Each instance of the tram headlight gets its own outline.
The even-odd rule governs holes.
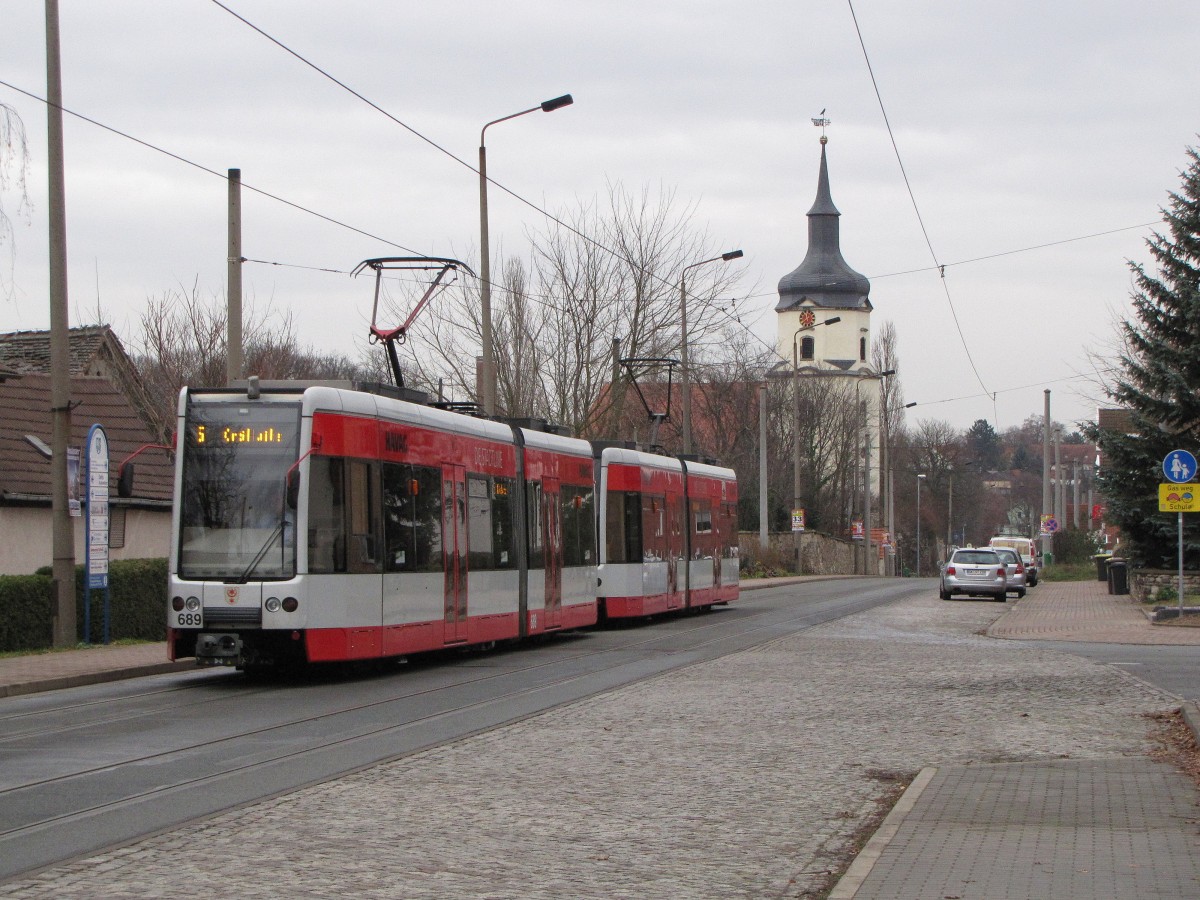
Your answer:
[[[294,597],[286,597],[282,603],[282,607],[287,613],[295,612],[298,607],[298,600]]]
[[[281,601],[276,597],[271,597],[266,600],[265,605],[265,609],[269,612],[273,613],[278,612],[281,607]]]
[[[199,598],[193,596],[187,598],[185,605],[187,610],[195,612],[194,611],[200,610],[201,602]]]
[[[178,595],[172,598],[171,604],[174,611],[178,612],[184,610],[184,599]]]

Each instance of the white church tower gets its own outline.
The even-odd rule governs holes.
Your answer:
[[[870,280],[847,265],[840,248],[840,213],[831,199],[826,151],[827,139],[822,133],[820,163],[816,199],[808,213],[808,249],[800,266],[779,280],[777,312],[777,352],[781,360],[773,372],[778,377],[791,377],[799,384],[802,379],[821,378],[828,387],[835,386],[825,379],[834,379],[848,389],[831,393],[842,397],[841,402],[861,404],[861,425],[852,517],[864,530],[864,551],[856,563],[857,571],[876,573],[883,571],[870,537],[872,527],[880,526],[884,517],[872,518],[872,497],[880,496],[879,375],[871,365]],[[802,467],[807,464],[797,444],[795,455],[795,508],[803,507]],[[829,120],[814,118],[813,122],[823,127]]]
[[[840,213],[831,200],[826,152],[827,138],[822,134],[820,165],[816,199],[808,214],[808,251],[800,266],[780,280],[778,287],[779,301],[776,307],[778,332],[777,351],[782,359],[795,363],[803,376],[806,369],[819,369],[823,375],[841,373],[851,376],[873,375],[868,366],[871,348],[869,280],[846,264],[840,249]],[[836,316],[841,320],[828,326],[820,324]]]

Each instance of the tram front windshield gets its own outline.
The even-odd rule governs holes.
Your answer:
[[[287,502],[287,474],[298,458],[300,411],[298,404],[242,403],[207,403],[190,405],[184,435],[183,483],[179,519],[179,575],[185,579],[235,581],[290,578],[295,574],[296,542],[295,511]]]

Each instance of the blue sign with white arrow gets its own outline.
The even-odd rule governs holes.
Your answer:
[[[1166,478],[1171,482],[1180,484],[1189,482],[1196,476],[1197,468],[1197,461],[1195,456],[1187,450],[1177,449],[1167,454],[1162,463],[1162,469]]]

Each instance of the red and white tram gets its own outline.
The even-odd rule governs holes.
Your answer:
[[[579,628],[597,622],[593,448],[584,441],[437,409],[374,393],[320,386],[260,390],[249,388],[181,391],[168,620],[171,658],[195,656],[199,663],[259,667],[291,661],[364,660]]]
[[[599,599],[602,618],[638,617],[729,602],[739,597],[739,565],[736,524],[737,486],[734,470],[678,458],[671,458],[610,445],[599,452],[598,488],[603,537],[599,550]]]

